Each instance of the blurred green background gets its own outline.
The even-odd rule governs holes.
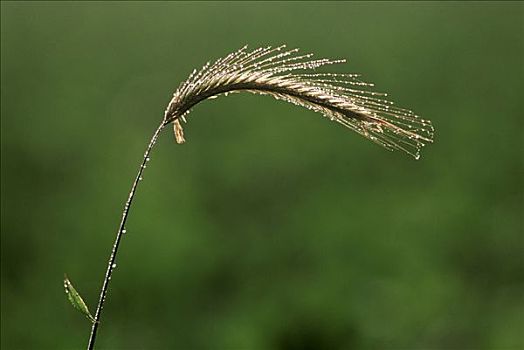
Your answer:
[[[523,33],[524,3],[415,3],[263,2],[255,3],[1,2],[1,349],[83,349],[91,325],[67,303],[61,283],[64,271],[94,310],[122,207],[148,139],[161,119],[172,92],[191,70],[247,44],[253,47],[285,43],[323,57],[349,58],[347,65],[331,67],[336,72],[360,72],[401,106],[411,108],[435,124],[437,141],[425,149],[419,162],[403,154],[389,152],[313,112],[265,97],[240,94],[197,105],[185,128],[187,144],[177,146],[170,131],[162,135],[136,199],[113,278],[97,344],[99,349],[507,349],[524,348],[523,185]]]

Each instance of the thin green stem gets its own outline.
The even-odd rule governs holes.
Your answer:
[[[122,237],[125,232],[125,226],[136,191],[139,183],[142,179],[142,175],[148,161],[151,152],[158,138],[160,133],[167,124],[163,121],[153,135],[144,154],[144,156],[137,175],[132,186],[127,200],[124,207],[121,220],[112,249],[110,256],[97,307],[87,349],[92,350],[94,346],[102,312],[106,296],[113,271],[116,266],[116,259],[120,242]]]

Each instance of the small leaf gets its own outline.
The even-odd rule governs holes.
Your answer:
[[[66,294],[69,300],[73,306],[75,308],[84,314],[90,321],[94,323],[95,321],[94,317],[91,314],[86,304],[82,298],[73,286],[69,279],[68,279],[67,275],[64,275],[64,286]]]
[[[179,120],[177,118],[173,123],[174,127],[174,131],[175,139],[177,144],[181,144],[185,142],[184,134],[182,126]]]

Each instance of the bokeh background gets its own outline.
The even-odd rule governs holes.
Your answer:
[[[170,131],[162,135],[136,199],[115,271],[97,343],[99,349],[279,349],[522,349],[524,345],[523,168],[523,3],[483,3],[201,2],[79,2],[1,2],[1,349],[83,349],[91,326],[66,300],[61,281],[66,271],[93,311],[122,208],[146,144],[160,119],[172,92],[190,71],[247,43],[253,47],[285,43],[322,56],[350,59],[346,65],[332,67],[335,72],[358,72],[400,104],[435,122],[436,142],[424,150],[420,161],[384,149],[310,111],[265,97],[240,94],[203,103],[195,108],[185,129],[188,143],[176,146]]]

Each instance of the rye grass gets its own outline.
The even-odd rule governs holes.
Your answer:
[[[346,62],[344,60],[312,59],[312,54],[299,54],[298,49],[286,50],[284,45],[277,47],[266,47],[248,51],[246,46],[212,63],[208,63],[199,70],[194,70],[186,81],[180,84],[166,108],[163,119],[151,138],[125,204],[115,241],[113,245],[94,317],[90,313],[87,307],[68,279],[64,281],[69,300],[93,322],[87,349],[93,349],[95,342],[103,308],[112,274],[116,265],[116,259],[120,242],[125,232],[125,226],[134,197],[153,148],[160,134],[167,125],[173,124],[175,141],[182,144],[185,140],[181,121],[186,122],[186,118],[192,107],[202,101],[231,93],[246,92],[271,96],[312,110],[358,133],[389,150],[400,150],[418,159],[422,147],[433,140],[433,128],[430,121],[422,119],[409,110],[397,107],[391,102],[385,99],[386,94],[370,90],[373,84],[361,80],[358,74],[319,73],[315,71],[319,67]]]

